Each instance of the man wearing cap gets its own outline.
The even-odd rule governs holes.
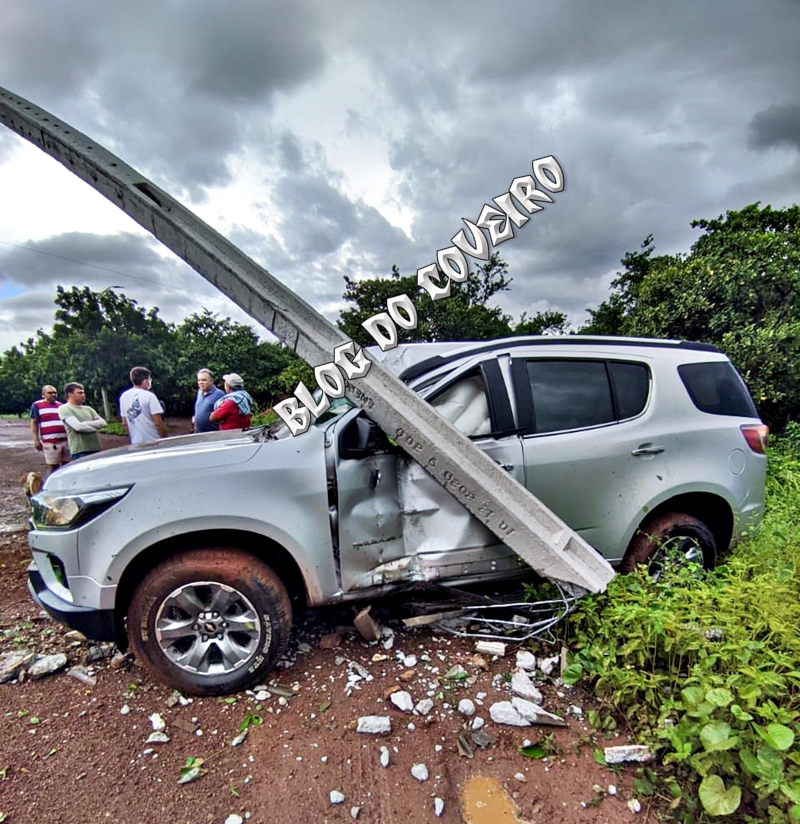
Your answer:
[[[222,376],[226,395],[215,403],[215,407],[209,418],[210,422],[219,424],[219,430],[245,429],[250,426],[253,400],[249,394],[245,391],[243,378],[238,373],[232,373]]]
[[[195,401],[194,414],[192,420],[193,431],[199,433],[215,431],[219,431],[219,425],[208,420],[215,407],[215,403],[225,397],[225,393],[215,385],[212,373],[206,368],[197,371],[197,382],[198,390]]]
[[[34,447],[37,451],[41,451],[48,467],[48,475],[61,466],[69,462],[70,456],[66,429],[58,414],[58,408],[62,405],[57,399],[57,390],[51,385],[44,385],[42,389],[42,399],[34,402],[30,410],[30,424]]]

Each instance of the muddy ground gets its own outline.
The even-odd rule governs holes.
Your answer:
[[[30,445],[27,421],[0,420],[0,655],[17,650],[68,654],[69,666],[84,665],[95,684],[81,682],[66,672],[0,685],[0,821],[75,824],[158,822],[162,824],[228,824],[242,820],[263,824],[317,824],[354,821],[379,824],[547,822],[584,823],[655,820],[656,811],[644,797],[638,815],[628,808],[638,767],[608,769],[595,762],[596,749],[629,741],[625,735],[598,736],[585,721],[593,697],[560,684],[558,666],[549,676],[536,672],[546,708],[566,719],[568,727],[510,727],[491,722],[488,707],[511,697],[509,682],[516,662],[513,645],[504,658],[475,657],[474,642],[427,629],[406,630],[381,603],[372,608],[395,633],[393,647],[363,641],[352,629],[353,608],[311,612],[299,617],[289,655],[263,694],[244,693],[224,699],[179,699],[134,663],[112,667],[112,651],[67,636],[65,629],[45,616],[31,600],[25,586],[27,501],[18,483],[22,473],[41,469],[41,457]],[[435,706],[428,716],[400,712],[387,696],[398,687],[409,692],[415,703],[430,696]],[[358,718],[371,715],[391,717],[391,733],[376,736],[355,731]],[[154,712],[164,718],[168,743],[148,743]],[[200,778],[190,783],[178,783],[188,759],[203,759]],[[525,742],[541,743],[548,756],[532,760],[518,751]],[[456,708],[463,697],[475,702],[476,716],[460,715]],[[429,777],[423,782],[412,776],[412,766],[424,763]],[[494,795],[477,777],[493,778],[502,789]],[[559,649],[543,645],[534,649],[539,657],[557,655]],[[445,677],[456,664],[467,670],[464,678]],[[483,719],[482,737],[472,735],[475,716]],[[230,744],[245,726],[248,738],[236,747]],[[510,799],[519,812],[503,812],[498,805]],[[122,438],[104,437],[104,449],[125,442]],[[186,431],[186,422],[172,422],[175,433]],[[382,748],[388,749],[389,766],[381,766]],[[331,803],[334,790],[345,797],[341,803]],[[437,818],[436,798],[444,804]]]

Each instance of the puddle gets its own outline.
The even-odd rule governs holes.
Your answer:
[[[482,776],[473,776],[466,781],[462,793],[462,813],[465,824],[529,824],[525,820],[519,817],[519,809],[514,801],[498,781],[494,778]]]

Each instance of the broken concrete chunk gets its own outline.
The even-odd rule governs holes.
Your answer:
[[[442,817],[444,810],[444,800],[438,797],[434,797],[434,812],[437,817]]]
[[[534,654],[526,650],[519,650],[516,654],[516,664],[517,668],[528,672],[534,671],[536,667],[536,658]]]
[[[249,734],[249,730],[250,729],[246,728],[231,740],[230,746],[235,747],[240,746],[247,738]]]
[[[69,675],[90,687],[96,686],[97,682],[95,678],[90,675],[82,666],[73,666],[68,672]]]
[[[232,814],[227,816],[225,820],[224,824],[243,824],[244,819],[240,815],[236,814]]]
[[[33,662],[36,654],[26,651],[5,653],[0,656],[0,684],[10,681],[17,677],[27,666]]]
[[[539,668],[543,674],[550,676],[552,674],[553,670],[560,662],[562,656],[558,655],[552,657],[543,659],[539,661]]]
[[[413,765],[411,769],[411,775],[416,779],[421,782],[428,780],[429,776],[429,772],[427,767],[424,763],[419,763]]]
[[[350,809],[350,815],[353,820],[357,819],[360,813],[361,809],[359,806],[352,806]]]
[[[60,671],[67,665],[67,656],[61,652],[53,655],[39,656],[27,670],[27,676],[35,680]]]
[[[458,712],[462,715],[470,717],[474,715],[476,710],[474,702],[471,699],[465,698],[460,700],[457,709]]]
[[[641,745],[620,745],[620,746],[605,747],[604,753],[607,764],[618,764],[628,762],[633,762],[646,763],[653,759],[653,755],[647,746]]]
[[[429,698],[424,699],[420,700],[414,709],[414,713],[419,715],[426,716],[430,713],[433,708],[434,704],[433,700]]]
[[[444,678],[451,680],[465,680],[468,676],[466,669],[462,665],[458,664],[450,668],[445,674]]]
[[[406,691],[401,690],[394,692],[390,695],[390,700],[400,711],[409,713],[413,711],[414,705],[413,700],[410,694]]]
[[[171,740],[165,733],[159,731],[151,733],[146,742],[147,744],[156,743],[167,743]]]
[[[543,700],[542,693],[534,684],[527,672],[519,670],[513,674],[511,684],[511,689],[516,695],[533,702],[536,704],[541,704]]]
[[[158,732],[163,731],[166,727],[166,723],[164,719],[159,713],[154,713],[149,716],[149,720],[151,724],[153,731]]]
[[[381,628],[373,618],[369,614],[371,606],[367,606],[360,611],[354,620],[354,626],[364,640],[371,642],[378,641],[381,636]]]
[[[630,812],[634,814],[637,814],[641,812],[641,804],[639,800],[634,798],[627,801],[627,806]]]
[[[358,719],[357,724],[357,732],[368,734],[381,734],[391,732],[391,719],[386,716],[363,716]]]
[[[553,714],[546,711],[542,707],[535,703],[518,697],[514,697],[511,702],[514,707],[522,717],[526,719],[532,724],[537,724],[557,726],[568,726],[566,722],[561,718]]]
[[[494,655],[500,657],[504,657],[506,654],[507,645],[503,642],[486,641],[482,640],[476,642],[475,650],[479,653]]]
[[[499,724],[524,727],[529,725],[529,721],[521,715],[511,702],[507,701],[501,701],[490,706],[489,710],[492,721]]]
[[[387,747],[383,746],[380,749],[380,763],[382,767],[387,768],[390,762],[390,753]]]
[[[330,800],[331,804],[337,805],[343,803],[345,800],[345,795],[339,791],[335,790],[332,790],[329,795]]]

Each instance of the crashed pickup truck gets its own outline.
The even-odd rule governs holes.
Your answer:
[[[127,644],[156,676],[188,694],[221,694],[259,683],[288,644],[293,609],[372,598],[407,586],[437,584],[452,587],[530,575],[532,570],[371,420],[365,411],[342,397],[303,434],[292,438],[283,422],[250,430],[182,436],[106,452],[74,462],[50,476],[32,503],[30,592],[52,616],[94,639]],[[726,356],[706,344],[572,336],[510,339],[471,344],[410,344],[389,352],[369,351],[473,442],[623,571],[643,562],[656,576],[671,552],[711,567],[717,555],[758,523],[763,510],[766,430],[742,381]]]

